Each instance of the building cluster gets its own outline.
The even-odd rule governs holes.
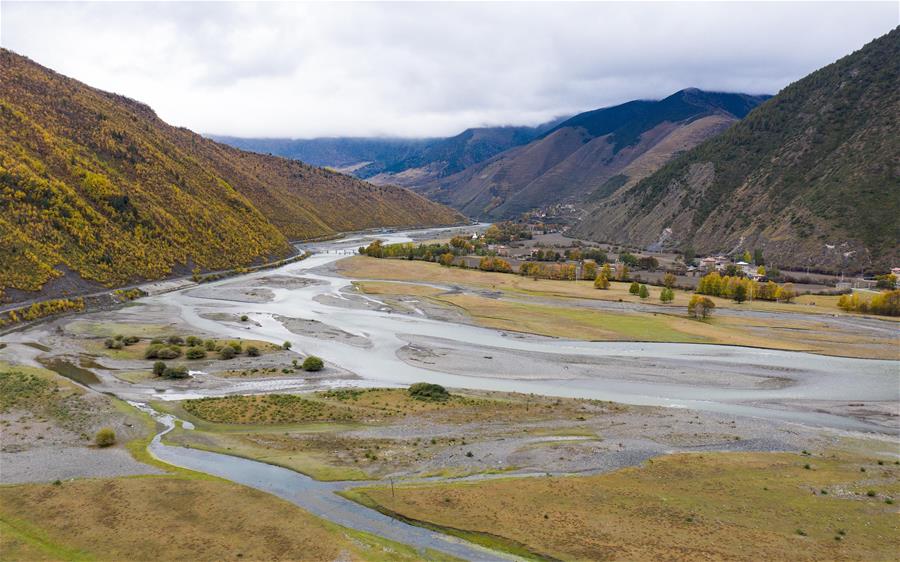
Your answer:
[[[755,281],[765,280],[765,274],[758,271],[758,267],[745,261],[734,261],[727,256],[722,255],[705,257],[699,260],[699,265],[695,266],[691,265],[687,267],[687,273],[697,272],[703,274],[714,272],[714,271],[723,272],[731,266],[733,266],[745,276]]]

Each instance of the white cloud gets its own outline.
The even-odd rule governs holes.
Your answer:
[[[203,132],[247,136],[286,136],[293,137],[367,135],[423,136],[453,134],[469,126],[536,123],[561,115],[641,98],[659,98],[685,87],[772,94],[792,81],[855,50],[898,24],[897,3],[552,3],[454,3],[30,3],[1,2],[0,44],[44,65],[95,86],[149,103],[166,122]]]

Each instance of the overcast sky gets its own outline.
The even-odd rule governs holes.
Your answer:
[[[473,125],[536,124],[557,116],[638,99],[658,99],[685,87],[753,93],[774,93],[794,80],[853,51],[898,25],[898,3],[636,3],[556,4],[217,3],[2,3],[0,44],[70,77],[150,104],[165,121],[200,132],[244,136],[297,137],[330,136],[430,136],[454,134]]]

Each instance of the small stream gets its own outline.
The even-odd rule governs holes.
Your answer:
[[[166,463],[216,476],[272,494],[291,502],[317,516],[345,527],[369,533],[411,546],[421,551],[430,549],[468,560],[488,561],[515,560],[512,556],[498,553],[453,537],[402,522],[337,495],[337,491],[369,484],[385,484],[381,482],[321,482],[288,469],[233,456],[163,444],[161,438],[175,427],[176,418],[167,414],[161,414],[143,403],[128,402],[133,406],[149,414],[166,427],[155,436],[148,449],[153,456]]]

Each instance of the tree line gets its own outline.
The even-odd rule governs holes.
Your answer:
[[[723,276],[716,272],[711,272],[700,279],[696,292],[700,294],[733,299],[738,302],[742,302],[746,300],[761,300],[785,302],[792,302],[796,295],[793,284],[789,283],[778,285],[772,281],[764,282],[758,282],[743,276]]]

